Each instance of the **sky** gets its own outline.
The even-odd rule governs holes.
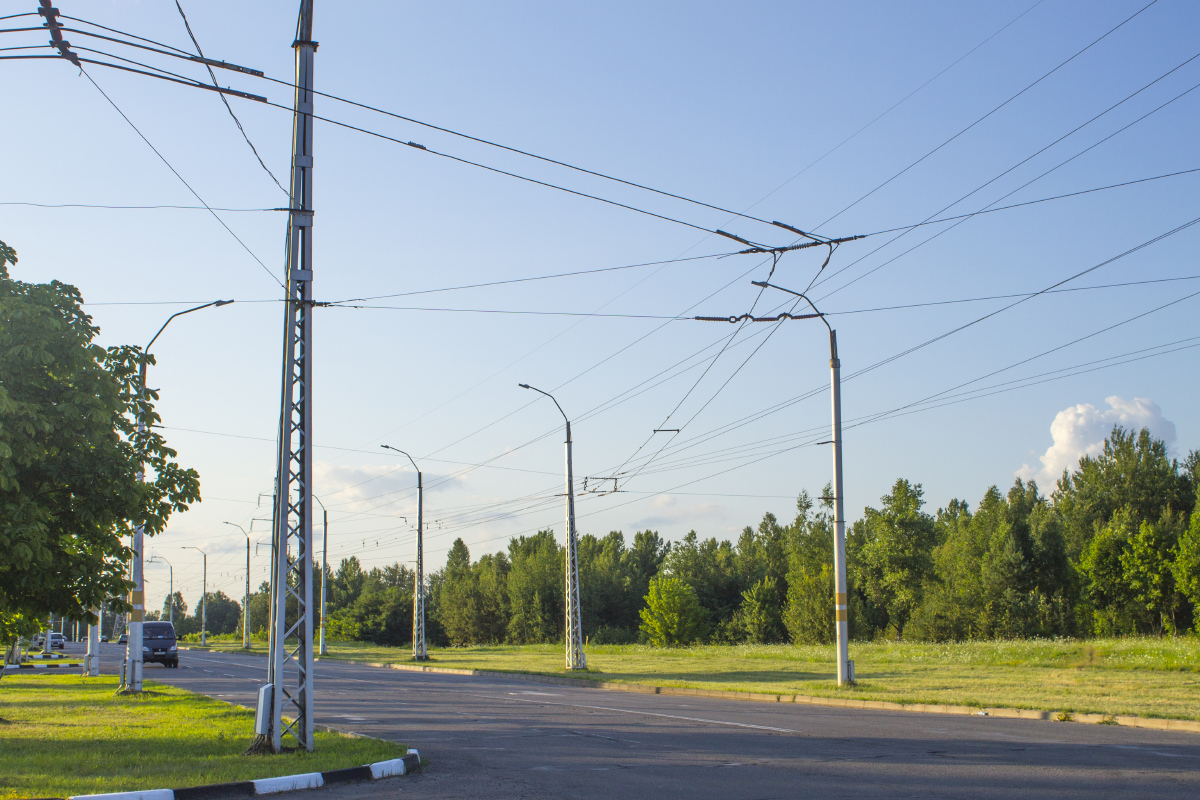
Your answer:
[[[410,452],[425,473],[426,569],[439,568],[456,536],[477,556],[544,527],[564,536],[563,420],[550,400],[517,387],[523,382],[552,393],[572,420],[579,533],[653,529],[672,541],[689,532],[729,539],[770,512],[789,522],[800,490],[818,496],[830,477],[828,336],[820,321],[702,322],[691,317],[802,313],[789,294],[752,285],[753,279],[805,291],[837,332],[842,366],[846,510],[852,521],[903,478],[922,484],[930,512],[958,497],[974,505],[990,485],[1034,478],[1044,490],[1116,424],[1150,427],[1180,458],[1197,445],[1198,241],[1196,171],[1200,10],[1184,0],[953,2],[361,3],[349,8],[315,0],[316,88],[435,128],[320,97],[314,141],[314,298],[341,305],[314,310],[315,489],[328,511],[329,562],[355,555],[368,567],[413,560],[417,478],[407,460],[382,443]],[[254,586],[265,579],[280,377],[283,254],[286,195],[261,165],[215,93],[114,69],[48,60],[5,60],[0,238],[18,250],[17,279],[74,283],[107,344],[146,344],[171,313],[221,298],[237,302],[175,319],[155,344],[151,375],[168,441],[201,476],[203,499],[148,544],[147,594],[165,597],[170,581],[193,604],[203,581],[198,546],[208,553],[208,589],[241,596],[249,530]],[[180,2],[206,56],[261,70],[283,84],[218,69],[219,82],[285,107],[230,97],[230,104],[269,171],[288,184],[296,2]],[[113,36],[92,24],[193,51],[174,1],[63,3],[73,28]],[[208,81],[196,64],[69,32],[74,49],[88,48]],[[773,260],[713,231],[776,247],[800,241],[773,221],[830,237],[866,236],[836,248],[797,249]],[[447,129],[708,204],[694,204],[447,133]],[[44,32],[4,32],[4,47],[43,45]],[[35,3],[1,2],[0,16],[29,12]],[[344,127],[350,124],[427,151]]]

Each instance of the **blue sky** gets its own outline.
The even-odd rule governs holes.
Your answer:
[[[1194,415],[1196,331],[1196,225],[1110,263],[1061,287],[1160,282],[1038,296],[854,378],[850,375],[1012,304],[1016,297],[888,310],[871,309],[1038,291],[1194,220],[1197,172],[1011,209],[899,233],[876,233],[922,221],[1194,169],[1197,110],[1200,76],[1194,4],[1160,0],[1050,75],[1046,74],[1145,6],[1146,2],[848,3],[364,4],[353,12],[316,2],[319,90],[723,207],[834,236],[876,234],[839,247],[811,293],[838,331],[843,364],[847,509],[854,519],[900,476],[924,484],[931,510],[958,496],[974,504],[989,485],[1049,474],[1087,448],[1114,422],[1152,426],[1181,457],[1200,440]],[[731,536],[769,511],[788,519],[801,488],[817,494],[830,476],[829,417],[827,343],[818,321],[734,325],[642,318],[786,311],[784,295],[758,293],[771,261],[743,255],[642,266],[584,276],[362,301],[391,309],[320,308],[315,321],[317,489],[331,512],[330,559],[357,553],[368,566],[411,559],[415,475],[383,442],[412,452],[426,471],[427,564],[436,568],[456,535],[477,555],[544,526],[563,531],[561,422],[551,402],[516,387],[522,381],[553,392],[574,422],[576,475],[591,478],[626,470],[617,495],[580,494],[580,532],[656,528],[663,536]],[[1,238],[19,250],[18,278],[78,284],[107,343],[144,343],[172,311],[222,297],[239,302],[176,320],[155,346],[153,375],[169,440],[201,475],[205,499],[150,546],[176,566],[176,583],[192,601],[199,591],[199,558],[183,544],[208,548],[210,585],[240,595],[245,541],[225,520],[248,527],[271,484],[278,401],[284,216],[267,210],[220,213],[266,270],[206,211],[26,207],[12,203],[195,206],[197,200],[78,69],[50,60],[6,62]],[[315,143],[315,296],[333,301],[730,253],[736,243],[687,227],[482,170],[321,122]],[[286,204],[214,94],[94,66],[89,74],[211,207],[269,209]],[[786,231],[564,169],[321,98],[316,113],[503,170],[773,245],[792,243]],[[292,74],[295,2],[183,4],[204,53],[287,79]],[[185,49],[191,47],[173,2],[58,4],[64,13]],[[235,98],[233,106],[268,167],[285,183],[290,155],[290,113]],[[772,282],[803,290],[825,257],[821,248],[784,255]],[[69,34],[69,40],[203,78],[191,65]],[[220,71],[221,82],[290,106],[288,87]],[[874,418],[939,394],[952,404]],[[150,593],[166,593],[166,569],[150,568]],[[42,43],[36,34],[5,34],[7,46]],[[269,562],[261,549],[252,569],[256,586]],[[571,312],[576,317],[477,311]]]

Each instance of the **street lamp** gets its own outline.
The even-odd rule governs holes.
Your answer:
[[[155,554],[151,556],[147,563],[152,563],[156,561],[161,561],[169,566],[170,582],[170,587],[168,600],[169,614],[169,621],[173,624],[174,599],[173,580],[173,565],[166,559],[160,555]]]
[[[423,475],[413,458],[407,452],[383,443],[380,447],[403,454],[409,459],[417,472],[418,482],[418,519],[416,537],[413,608],[413,659],[419,661],[427,660],[425,632],[425,603],[423,577]]]
[[[250,574],[251,542],[249,533],[240,525],[229,522],[222,523],[230,525],[239,529],[246,537],[247,548],[246,553],[246,576],[245,591],[243,609],[243,649],[251,649],[250,635],[248,629],[250,593]],[[252,528],[253,520],[250,524]]]
[[[207,558],[206,554],[201,548],[193,546],[181,546],[181,549],[194,549],[202,553],[203,559],[203,576],[201,606],[201,642],[202,646],[206,646],[206,599],[207,595],[206,582],[206,568]]]
[[[840,362],[837,349],[836,333],[825,317],[805,294],[797,292],[765,282],[753,281],[753,285],[763,288],[773,288],[803,299],[812,309],[814,315],[804,315],[804,318],[817,317],[826,325],[829,333],[832,407],[832,433],[834,486],[835,524],[834,561],[835,575],[835,613],[837,632],[838,666],[838,686],[854,683],[852,662],[848,659],[848,611],[845,534],[840,387]]]
[[[127,691],[142,692],[143,654],[143,637],[142,628],[145,612],[144,599],[143,552],[144,524],[137,524],[134,529],[133,542],[132,588],[130,599],[131,610],[127,644],[127,672],[122,677],[122,688]],[[138,438],[140,446],[146,433],[147,421],[145,412],[147,368],[150,348],[172,320],[180,316],[209,307],[232,304],[234,300],[217,300],[170,315],[143,350],[139,376]],[[139,481],[145,481],[145,465],[140,463],[137,475]]]
[[[577,541],[573,491],[572,441],[570,421],[555,398],[549,393],[526,384],[522,383],[519,388],[529,389],[549,397],[553,401],[563,417],[566,425],[566,522],[567,528],[566,537],[565,588],[565,652],[566,669],[586,669],[586,657],[583,651],[578,570]]]

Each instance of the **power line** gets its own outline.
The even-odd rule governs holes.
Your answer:
[[[595,171],[575,166],[568,163],[448,129],[334,95],[312,90],[315,94],[453,135],[459,137],[567,168],[576,171],[696,205],[758,222],[773,227],[796,233],[815,242],[827,241],[828,237],[813,235],[791,225],[775,221],[768,221],[676,194]],[[439,151],[411,141],[406,141],[358,126],[314,114],[312,118],[392,142],[418,149],[443,158],[577,196],[597,201],[712,234],[721,236],[759,247],[764,246],[717,229],[712,229],[620,202],[525,176]],[[294,108],[270,101],[260,97],[237,92],[216,86],[215,75],[213,78],[214,86],[208,86],[168,71],[101,51],[94,51],[103,55],[136,64],[146,69],[164,73],[153,77],[174,76],[166,79],[190,85],[213,89],[221,93],[233,93],[263,102],[270,106],[294,113]],[[259,74],[255,71],[248,71],[257,76],[281,85],[293,86],[293,83]],[[139,71],[101,62],[89,62],[136,72]],[[98,37],[137,47],[142,46],[105,37]],[[98,36],[84,31],[76,31],[85,35]],[[119,31],[113,31],[124,35],[133,36]],[[182,57],[191,59],[186,54]],[[211,74],[211,67],[206,64]],[[175,55],[170,52],[164,55]]]
[[[215,212],[147,138],[130,119],[89,74],[85,69],[81,68],[81,72],[149,147],[170,170],[223,227],[281,288],[285,288],[282,283],[245,243]]]
[[[754,205],[761,203],[779,191],[855,138],[951,69],[967,58],[1004,31],[1042,4],[1043,0],[1038,0],[1034,4],[997,30],[970,50],[881,113],[813,161],[760,199]]]
[[[1075,154],[1003,195],[975,213],[961,216],[954,224],[882,263],[825,295],[827,297],[872,274],[902,257],[946,233],[968,220],[1017,193],[1139,123],[1200,87],[1196,84],[1166,101]],[[1197,54],[1111,106],[985,183],[931,215],[930,220],[989,185],[1110,112],[1200,56]],[[888,245],[907,235],[911,230],[906,231],[820,280],[813,282],[819,285],[827,282]]]
[[[329,308],[372,310],[420,311],[464,313],[504,315],[553,316],[602,318],[647,319],[676,321],[684,318],[675,316],[659,315],[605,313],[587,312],[488,309],[451,308],[435,307],[414,307],[367,305],[357,305],[341,303],[322,304]]]
[[[353,298],[334,302],[340,304],[419,295],[514,284],[520,283],[611,272],[651,266],[657,266],[715,258],[723,258],[735,253],[719,253],[710,255],[686,257],[618,266],[567,272],[548,275],[485,282],[448,287]]]
[[[1036,297],[1043,295],[1067,283],[1126,257],[1195,225],[1200,222],[1200,216],[1190,221],[1126,250],[1119,254],[1078,272],[1047,287],[973,320],[873,364],[849,375],[846,380],[853,379],[951,336]]]
[[[816,229],[820,229],[907,172],[993,115],[1052,75],[1154,5],[1159,0],[1152,1],[1096,39],[995,107],[874,188],[818,225]]]
[[[1087,189],[994,208],[989,207],[970,213],[932,219],[914,224],[885,229],[862,235],[864,238],[882,234],[909,230],[917,228],[1001,211],[1014,209],[1056,200],[1065,199],[1116,188],[1120,188],[1158,180],[1200,172],[1200,167]],[[871,255],[873,251],[858,259],[855,263]],[[849,268],[852,263],[838,272]],[[837,273],[833,273],[828,277],[832,278]]]
[[[53,204],[19,201],[2,201],[0,206],[25,206],[43,208],[84,208],[110,210],[191,210],[234,212],[253,212],[290,211],[286,208],[237,208],[175,205],[117,205],[73,203]]]
[[[290,193],[282,185],[265,163],[233,110],[224,94],[217,93],[241,133],[246,143],[250,148],[259,164],[281,191],[290,197]],[[179,0],[175,0],[176,7],[183,21],[189,37],[196,48],[197,53],[203,60],[204,54],[192,30]],[[218,86],[218,81],[210,64],[204,63],[214,86]]]

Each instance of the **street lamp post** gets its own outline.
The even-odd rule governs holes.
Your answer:
[[[418,482],[418,507],[415,558],[413,609],[413,659],[419,661],[427,660],[425,633],[425,604],[423,574],[423,474],[409,453],[384,443],[381,448],[389,449],[402,454],[408,458],[417,472]]]
[[[583,651],[578,568],[577,541],[573,489],[572,441],[570,421],[555,398],[549,393],[523,383],[519,387],[532,390],[550,398],[563,416],[566,428],[566,527],[565,594],[565,660],[567,669],[586,669],[586,657]]]
[[[182,546],[181,549],[194,549],[202,553],[203,559],[203,574],[201,608],[201,642],[202,646],[206,646],[206,606],[207,590],[206,586],[207,558],[205,551],[198,547],[192,546]]]
[[[245,535],[247,547],[246,552],[246,573],[245,590],[243,608],[243,649],[251,649],[250,637],[248,627],[250,592],[250,586],[251,542],[249,533],[241,526],[237,524],[229,522],[224,522],[224,524],[230,525],[239,529]]]
[[[169,595],[168,599],[169,619],[173,626],[174,599],[173,580],[173,565],[166,559],[160,555],[155,554],[151,556],[147,563],[152,563],[156,561],[161,561],[169,566]]]
[[[132,588],[130,598],[131,610],[127,644],[127,671],[122,677],[122,688],[127,691],[142,692],[143,654],[143,638],[142,627],[145,613],[144,598],[143,549],[144,524],[139,524],[134,527],[133,548]],[[139,374],[139,405],[144,406],[146,399],[146,385],[148,358],[151,347],[169,324],[177,317],[206,308],[231,304],[234,300],[218,300],[178,312],[169,316],[143,351]],[[143,407],[138,407],[138,437],[140,446],[147,429],[147,420]],[[139,481],[145,481],[145,467],[143,462],[139,467],[137,477]]]
[[[852,664],[848,657],[848,610],[843,477],[840,381],[840,361],[837,348],[836,332],[829,324],[825,317],[805,294],[797,292],[765,282],[753,281],[754,285],[764,288],[773,288],[803,299],[813,310],[813,317],[819,318],[828,328],[830,348],[832,432],[835,521],[834,563],[835,573],[835,611],[838,658],[838,685],[842,686],[853,683]]]

